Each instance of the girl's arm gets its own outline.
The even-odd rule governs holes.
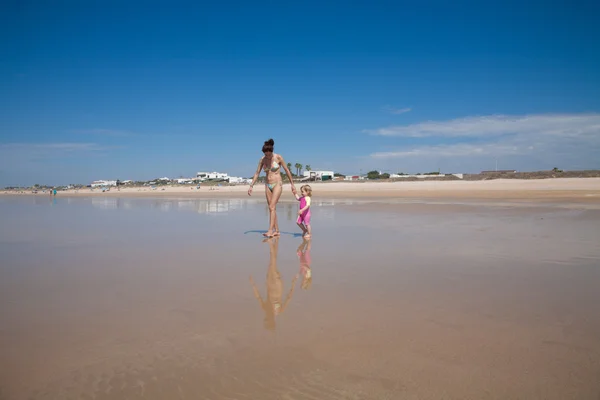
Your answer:
[[[309,209],[311,204],[311,197],[307,196],[306,199],[306,206],[303,208],[299,210],[299,212],[303,212]]]
[[[285,161],[281,155],[279,155],[280,163],[284,169],[289,180],[290,180],[292,192],[295,194],[296,194],[296,189],[293,181],[293,177]]]

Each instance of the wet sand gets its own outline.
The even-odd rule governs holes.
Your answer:
[[[322,201],[313,208],[313,239],[304,245],[294,224],[297,204],[287,203],[278,207],[282,238],[263,243],[260,232],[266,230],[267,211],[263,199],[233,199],[89,198],[45,198],[31,196],[1,198],[0,270],[0,399],[258,399],[598,399],[600,395],[600,289],[600,211],[592,204],[553,201],[542,205],[507,200],[464,202]]]

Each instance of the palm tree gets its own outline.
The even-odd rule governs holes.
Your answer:
[[[302,167],[302,164],[297,163],[296,162],[295,167],[297,171],[297,175],[299,176],[300,174],[299,172]]]
[[[312,169],[310,165],[306,165],[305,167],[306,171],[311,171]]]
[[[289,162],[287,164],[288,169],[291,170],[292,164],[293,163]]]

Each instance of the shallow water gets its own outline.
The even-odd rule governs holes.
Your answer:
[[[180,399],[452,399],[481,398],[598,399],[600,395],[600,212],[564,206],[447,204],[317,201],[313,210],[314,239],[304,244],[295,223],[297,203],[284,203],[278,209],[282,235],[280,239],[262,242],[268,214],[264,201],[97,198],[51,198],[40,197],[0,198],[0,399]]]

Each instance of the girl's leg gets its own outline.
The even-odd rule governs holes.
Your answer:
[[[305,226],[305,222],[302,216],[298,216],[296,222],[297,224],[301,229],[303,233],[303,237],[305,236],[307,232]]]
[[[303,237],[307,232],[303,224],[299,222],[297,222],[298,227],[299,226],[303,233]]]
[[[306,233],[304,237],[308,239],[309,238],[311,237],[311,210],[309,209],[304,217],[304,220],[303,220],[305,227],[307,233]]]

